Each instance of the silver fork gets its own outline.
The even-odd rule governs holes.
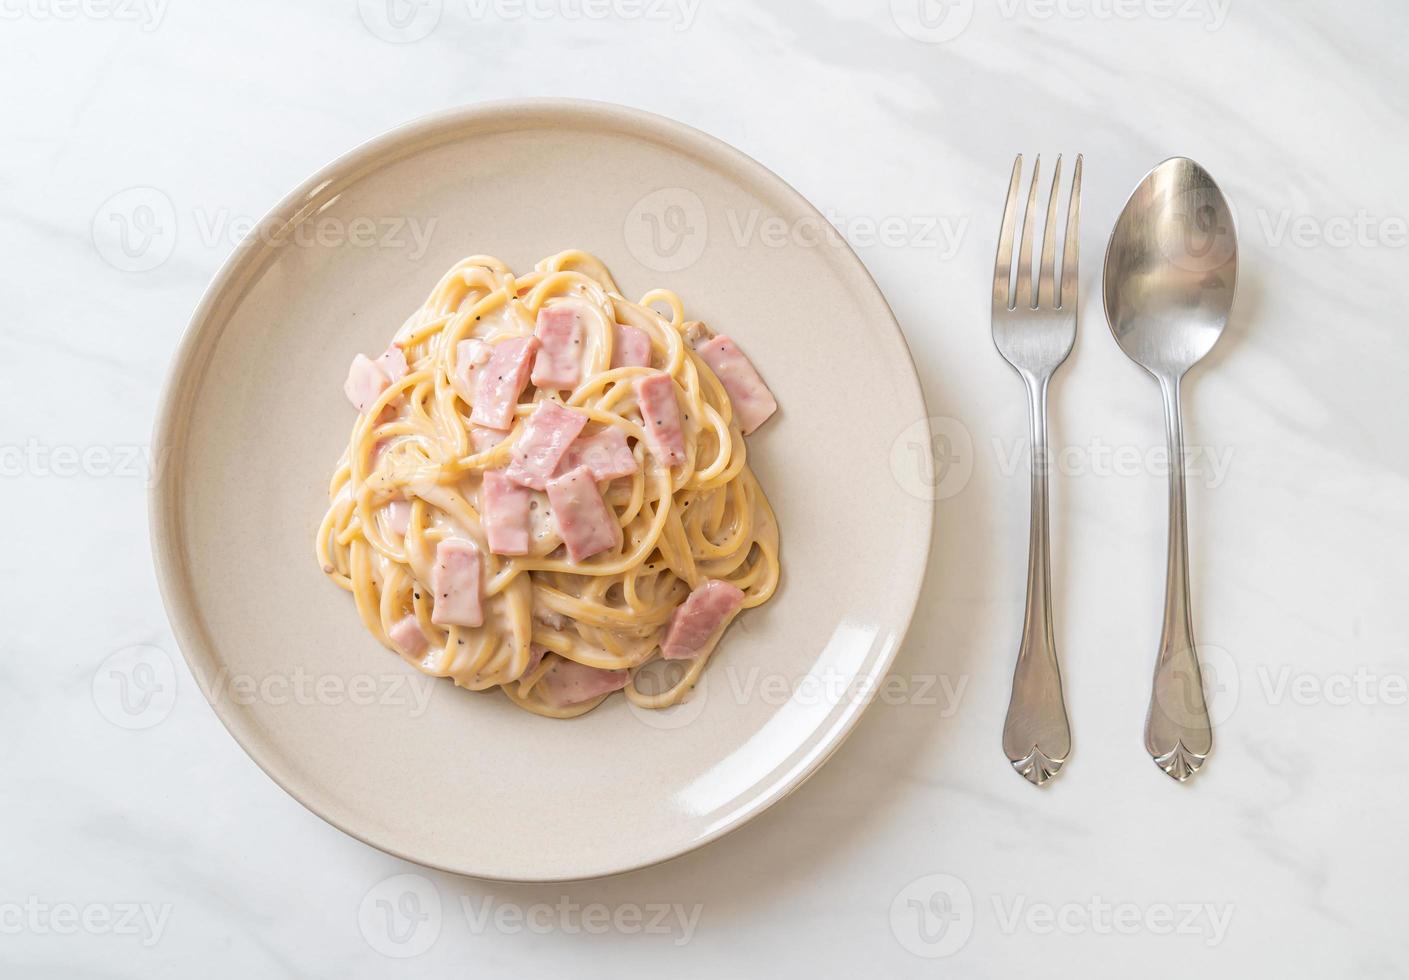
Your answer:
[[[1015,770],[1039,787],[1060,771],[1070,753],[1070,735],[1055,644],[1051,609],[1048,516],[1046,399],[1050,379],[1073,349],[1077,323],[1078,237],[1082,156],[1076,158],[1066,224],[1061,279],[1055,275],[1055,228],[1060,191],[1061,157],[1057,159],[1047,205],[1040,270],[1035,298],[1033,292],[1032,242],[1041,160],[1036,157],[1023,220],[1015,291],[1010,290],[1014,238],[1022,163],[1021,154],[1014,163],[1001,226],[993,282],[992,327],[995,346],[1026,384],[1030,411],[1032,464],[1030,537],[1025,618],[1003,737],[1003,749]]]

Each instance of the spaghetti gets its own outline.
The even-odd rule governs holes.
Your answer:
[[[685,700],[737,610],[761,605],[775,593],[780,575],[778,529],[769,502],[746,462],[745,435],[776,409],[772,396],[732,342],[686,320],[680,298],[665,289],[626,301],[600,260],[578,250],[548,257],[522,277],[493,257],[471,256],[449,270],[379,360],[356,359],[346,389],[360,412],[330,485],[330,506],[317,534],[317,558],[331,581],[351,592],[365,628],[423,672],[474,690],[500,689],[517,705],[541,715],[566,719],[592,710],[619,688],[637,706],[659,709]],[[655,691],[642,668],[660,659],[680,661],[679,673]]]

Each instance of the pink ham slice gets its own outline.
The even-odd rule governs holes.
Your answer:
[[[774,397],[750,361],[730,338],[720,334],[698,348],[697,353],[719,378],[728,394],[742,432],[747,436],[776,412],[778,406]]]
[[[546,489],[556,525],[566,547],[571,561],[577,562],[620,545],[622,538],[621,528],[614,515],[602,498],[591,470],[584,465],[549,482]]]
[[[581,368],[583,329],[577,312],[567,307],[540,308],[534,332],[540,346],[532,371],[531,380],[536,387],[547,389],[575,388],[580,378]]]
[[[561,657],[555,657],[552,665],[534,687],[551,706],[565,707],[597,698],[624,688],[629,680],[629,673],[626,669],[609,670],[587,666]]]
[[[399,499],[390,501],[385,508],[385,516],[387,527],[394,533],[404,537],[409,530],[410,523],[411,505],[409,501]]]
[[[510,481],[501,470],[484,473],[481,515],[490,550],[494,554],[515,556],[528,554],[530,542],[529,512],[532,495],[529,490]]]
[[[521,676],[531,673],[538,667],[546,653],[548,652],[547,648],[539,644],[530,644],[530,657],[526,668]]]
[[[668,374],[658,373],[635,381],[635,390],[642,415],[647,445],[655,456],[667,467],[683,462],[686,457],[684,434],[673,380]]]
[[[457,342],[455,367],[450,380],[455,391],[466,404],[473,405],[476,397],[478,376],[480,370],[490,359],[493,349],[490,345],[478,339],[471,338]]]
[[[418,658],[428,649],[428,642],[415,615],[411,613],[392,625],[388,631],[388,636],[399,652],[408,657]]]
[[[542,491],[556,470],[561,459],[588,421],[588,416],[565,408],[557,402],[543,400],[525,423],[522,431],[512,450],[512,459],[504,474],[515,483]]]
[[[359,413],[365,413],[389,386],[389,381],[385,373],[370,359],[359,352],[353,359],[344,387],[345,394]]]
[[[529,380],[530,369],[538,347],[538,340],[534,337],[515,337],[500,342],[494,346],[489,359],[478,371],[475,396],[471,416],[473,422],[494,429],[506,430],[512,427],[518,398]]]
[[[661,644],[663,658],[668,660],[693,659],[705,651],[711,642],[736,614],[744,599],[744,593],[732,584],[719,580],[710,579],[698,586],[675,611],[668,625],[665,637]]]
[[[470,440],[475,453],[482,453],[498,445],[508,437],[509,432],[475,426],[471,426],[469,430]]]
[[[559,465],[558,472],[563,473],[585,465],[590,469],[594,478],[600,482],[631,475],[637,471],[638,467],[624,431],[617,428],[607,428],[590,437],[581,437],[572,443]]]
[[[613,357],[611,365],[613,369],[623,367],[648,367],[650,363],[651,345],[649,336],[645,331],[635,327],[617,323],[614,327]]]
[[[484,619],[481,599],[482,559],[472,542],[456,538],[448,538],[438,543],[432,573],[433,609],[431,620],[437,625],[475,627],[482,626]]]
[[[386,350],[375,362],[379,368],[392,384],[396,383],[408,373],[409,367],[404,351],[400,348],[394,345]]]

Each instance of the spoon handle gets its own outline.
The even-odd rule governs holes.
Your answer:
[[[1181,783],[1201,768],[1212,746],[1211,727],[1206,705],[1191,616],[1189,599],[1184,460],[1179,378],[1160,378],[1164,405],[1170,466],[1169,524],[1166,591],[1162,633],[1145,733],[1146,748],[1160,768]]]
[[[1050,592],[1046,425],[1047,376],[1039,378],[1026,374],[1030,412],[1032,451],[1031,519],[1025,619],[1003,736],[1004,751],[1015,770],[1039,787],[1058,772],[1070,753],[1070,735],[1053,632]]]

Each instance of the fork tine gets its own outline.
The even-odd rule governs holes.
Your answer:
[[[1043,309],[1052,309],[1056,308],[1055,295],[1055,231],[1058,201],[1060,194],[1060,183],[1062,158],[1059,154],[1055,163],[1045,221],[1037,305]]]
[[[1023,223],[1019,251],[1019,260],[1015,301],[1013,305],[1022,308],[1034,308],[1032,269],[1032,232],[1037,190],[1040,173],[1040,155],[1034,158],[1034,166]]]
[[[1076,305],[1078,281],[1080,199],[1083,157],[1078,153],[1074,166],[1071,198],[1069,204],[1063,254],[1063,264],[1060,289],[1058,296],[1058,308],[1067,309],[1069,299],[1072,309]]]
[[[1022,157],[1020,153],[1016,158],[1013,167],[1001,225],[996,257],[993,290],[993,306],[1006,308],[1010,306],[1009,299],[1013,241],[1016,217],[1017,197],[1022,165]]]

